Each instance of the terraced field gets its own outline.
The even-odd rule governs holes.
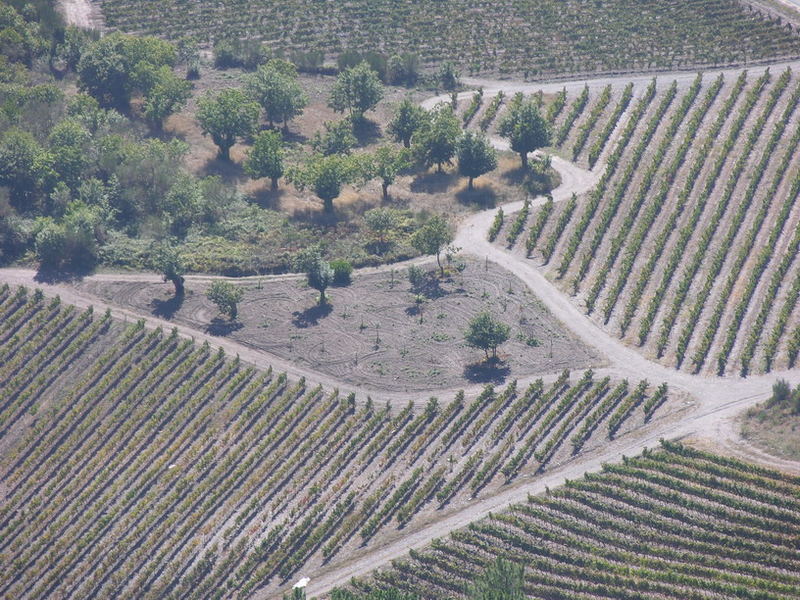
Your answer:
[[[368,591],[384,588],[407,590],[421,598],[463,598],[465,587],[499,556],[524,565],[524,592],[528,597],[576,599],[605,598],[800,598],[800,557],[795,546],[800,530],[800,479],[668,442],[662,448],[604,469],[603,473],[590,475],[544,495],[456,531],[446,540],[435,540],[429,550],[411,553],[407,559],[394,561],[391,569],[380,571],[373,578],[356,580],[352,586],[355,597],[365,596]]]
[[[0,287],[0,379],[3,383],[0,416],[0,451],[4,501],[0,510],[0,596],[18,598],[68,597],[73,598],[209,598],[224,589],[227,597],[248,597],[261,588],[275,591],[299,570],[337,564],[358,549],[412,530],[420,523],[492,494],[521,475],[532,477],[649,421],[669,399],[667,386],[567,371],[551,380],[484,389],[477,397],[434,398],[420,405],[391,406],[375,399],[362,403],[271,371],[261,372],[208,347],[160,330],[148,330],[141,321],[127,325],[21,288]]]
[[[735,0],[616,0],[609,2],[538,0],[483,2],[460,0],[430,2],[382,0],[359,0],[352,2],[212,2],[205,0],[188,3],[181,0],[104,0],[101,7],[109,27],[175,38],[191,34],[207,42],[227,37],[259,39],[275,50],[287,51],[317,49],[333,56],[346,49],[393,53],[411,52],[418,54],[423,64],[430,65],[449,58],[471,73],[515,73],[527,78],[583,73],[684,68],[697,65],[740,64],[768,58],[800,56],[800,39],[790,26]]]
[[[800,220],[800,168],[794,159],[800,140],[800,79],[789,70],[752,75],[698,77],[690,86],[663,81],[637,88],[617,124],[617,114],[627,101],[628,88],[598,89],[583,101],[579,93],[564,103],[585,107],[561,135],[560,151],[592,166],[606,148],[598,168],[605,168],[598,187],[588,196],[560,206],[549,204],[530,212],[512,246],[544,264],[542,268],[603,327],[662,363],[696,373],[741,375],[793,367],[800,349],[797,302],[800,291],[800,264],[795,260],[800,240],[797,227]],[[509,218],[496,238],[502,242],[513,220]]]

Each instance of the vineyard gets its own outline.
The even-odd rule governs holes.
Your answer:
[[[581,93],[565,102],[580,114],[552,119],[558,151],[589,167],[604,167],[598,187],[586,197],[561,205],[547,204],[530,211],[514,249],[532,258],[605,329],[665,364],[694,373],[743,375],[793,367],[800,350],[797,301],[800,290],[800,263],[795,260],[800,243],[800,168],[794,158],[800,139],[800,79],[788,69],[754,75],[697,77],[690,85],[659,81],[638,89],[632,98],[631,87],[597,90],[587,98]],[[505,239],[504,230],[497,229],[497,240]]]
[[[0,596],[18,598],[70,597],[209,598],[224,588],[228,597],[245,598],[266,585],[276,590],[300,569],[332,563],[405,527],[492,494],[521,475],[531,476],[599,446],[650,420],[670,399],[666,384],[614,380],[588,371],[499,388],[485,387],[480,394],[392,407],[376,398],[363,403],[271,371],[260,372],[214,349],[160,330],[148,330],[141,321],[126,325],[89,310],[81,312],[39,292],[5,286],[0,289],[0,417],[4,500],[0,514]]]
[[[569,483],[564,487],[453,532],[448,540],[437,540],[424,552],[412,551],[408,559],[394,561],[391,569],[376,573],[372,579],[358,579],[351,585],[356,597],[376,588],[397,588],[410,591],[422,598],[463,597],[465,587],[499,557],[524,565],[524,591],[528,597],[573,599],[604,598],[744,598],[783,599],[800,597],[800,559],[796,545],[800,529],[800,479],[671,443],[664,443],[662,448]]]
[[[411,1],[361,0],[350,2],[223,2],[171,0],[103,0],[102,9],[108,25],[123,30],[177,38],[191,34],[206,42],[227,38],[262,39],[272,50],[284,52],[318,50],[332,56],[345,50],[378,51],[390,55],[413,51],[427,66],[451,59],[471,74],[481,73],[520,74],[527,78],[583,73],[682,68],[699,65],[739,64],[771,58],[800,56],[800,39],[789,25],[733,0],[650,1],[618,0],[611,2],[508,0],[490,3],[459,0],[432,3]]]

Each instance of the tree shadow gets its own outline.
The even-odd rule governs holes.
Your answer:
[[[439,270],[434,271],[427,271],[424,275],[422,279],[412,284],[411,288],[413,293],[422,295],[431,300],[440,298],[449,294],[449,292],[441,287],[442,280],[439,276]]]
[[[284,141],[289,144],[296,144],[303,145],[308,144],[309,138],[301,133],[290,129],[285,130],[276,126],[275,130],[281,132],[283,137]]]
[[[185,294],[180,294],[182,295],[173,296],[168,299],[155,299],[151,301],[152,314],[157,317],[169,320],[178,312],[182,306],[185,298]]]
[[[510,373],[510,367],[500,359],[494,358],[470,364],[464,368],[463,375],[466,379],[472,383],[484,383],[501,384],[505,382]]]
[[[481,208],[493,208],[496,206],[498,197],[496,191],[489,187],[483,188],[476,187],[471,190],[465,188],[455,194],[456,199],[462,204],[470,206],[475,206]]]
[[[207,161],[202,170],[202,174],[206,176],[218,176],[226,183],[233,183],[241,179],[245,176],[242,166],[232,160],[225,160],[217,156]]]
[[[292,324],[298,328],[306,328],[318,325],[321,319],[328,316],[332,312],[333,308],[329,302],[323,305],[316,305],[301,311],[297,311],[293,312]]]
[[[34,281],[51,284],[62,283],[73,283],[81,281],[86,276],[92,274],[94,270],[93,266],[71,265],[57,268],[41,266],[34,277]]]
[[[358,146],[361,147],[367,146],[378,141],[381,137],[381,129],[378,124],[371,120],[365,119],[354,121],[353,126],[353,134],[358,142]]]
[[[427,193],[432,194],[445,192],[456,183],[459,177],[456,173],[441,172],[433,172],[428,172],[417,175],[412,181],[410,185],[411,191],[417,193]]]
[[[242,328],[243,324],[237,320],[233,321],[224,319],[216,316],[206,328],[206,332],[212,335],[219,336],[225,336]]]
[[[267,180],[266,186],[263,188],[256,191],[248,197],[251,201],[262,209],[279,210],[282,198],[286,194],[286,190],[282,186],[275,190],[272,190],[269,180]]]

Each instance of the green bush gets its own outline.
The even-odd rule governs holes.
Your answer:
[[[330,265],[333,270],[333,283],[337,286],[348,286],[351,282],[351,277],[353,270],[353,266],[349,261],[342,259],[338,259],[330,261]]]

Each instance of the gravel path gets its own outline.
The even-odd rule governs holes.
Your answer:
[[[93,4],[91,0],[58,0],[58,6],[62,13],[67,24],[82,28],[87,28],[102,29],[103,25],[103,18],[98,5]]]

